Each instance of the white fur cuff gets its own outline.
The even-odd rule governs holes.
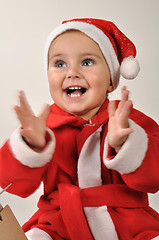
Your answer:
[[[32,229],[27,232],[26,231],[26,236],[28,240],[52,240],[52,239],[47,233],[42,230],[37,228],[34,228]]]
[[[23,140],[21,136],[18,131],[18,129],[14,131],[10,138],[10,144],[11,150],[16,159],[22,163],[22,164],[31,168],[41,167],[43,166],[50,161],[54,152],[55,146],[55,138],[53,132],[49,129],[47,127],[47,132],[49,133],[51,138],[50,140],[43,151],[39,153],[32,150]]]
[[[138,168],[140,167],[145,156],[148,146],[148,138],[146,133],[143,128],[142,128],[133,121],[129,119],[129,125],[133,130],[133,131],[129,136],[124,144],[116,156],[111,160],[110,161],[107,157],[108,153],[108,135],[106,138],[104,146],[104,156],[103,154],[104,163],[108,169],[116,170],[117,171],[121,174],[127,174],[133,172]]]

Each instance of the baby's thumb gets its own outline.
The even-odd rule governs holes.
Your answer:
[[[46,121],[50,112],[50,105],[49,104],[45,104],[43,108],[42,109],[41,113],[39,114],[39,118],[45,121]]]

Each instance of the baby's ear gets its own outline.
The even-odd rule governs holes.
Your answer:
[[[110,83],[107,90],[108,93],[113,91],[114,89],[113,88],[112,81],[110,79]]]

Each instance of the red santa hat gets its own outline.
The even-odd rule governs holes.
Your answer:
[[[126,37],[117,27],[114,23],[104,20],[100,19],[86,18],[80,19],[75,19],[63,21],[61,25],[51,32],[46,42],[45,49],[45,53],[46,67],[48,64],[48,53],[51,42],[59,35],[69,30],[78,30],[82,32],[88,36],[96,42],[99,46],[105,58],[110,70],[112,83],[115,90],[118,85],[120,74],[126,79],[134,79],[138,74],[140,69],[138,61],[135,59],[136,55],[136,49],[134,45],[131,40]]]

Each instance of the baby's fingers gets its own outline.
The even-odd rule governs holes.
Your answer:
[[[19,105],[17,105],[13,106],[13,108],[16,113],[18,119],[23,127],[23,128],[27,126],[28,126],[30,119],[34,118],[35,117],[34,114],[31,109],[25,96],[25,93],[23,91],[19,91],[18,94],[19,101]]]
[[[129,100],[124,103],[126,104],[124,104],[120,115],[122,120],[130,118],[129,117],[132,109],[132,105],[133,105],[131,100]]]
[[[108,109],[109,118],[113,117],[115,113],[116,109],[116,102],[113,100],[109,102]]]
[[[25,116],[22,110],[19,106],[13,106],[13,108],[19,121],[20,121],[20,123],[23,128],[28,125],[28,117],[27,119],[26,114]]]
[[[128,136],[129,135],[133,132],[133,129],[129,128],[125,128],[124,130],[124,128],[120,130],[120,139],[122,140],[120,144],[120,146],[123,144]]]
[[[17,116],[17,117],[21,123],[22,118],[22,114],[23,115],[20,107],[16,105],[14,106],[13,107],[13,108]]]
[[[33,114],[33,112],[28,102],[25,94],[24,91],[19,91],[18,95],[19,99],[20,106],[21,110],[25,113],[29,113]]]
[[[120,113],[121,112],[124,105],[127,100],[128,102],[129,94],[130,93],[127,89],[125,85],[123,88],[122,86],[121,95],[121,100],[118,106],[117,112]]]

